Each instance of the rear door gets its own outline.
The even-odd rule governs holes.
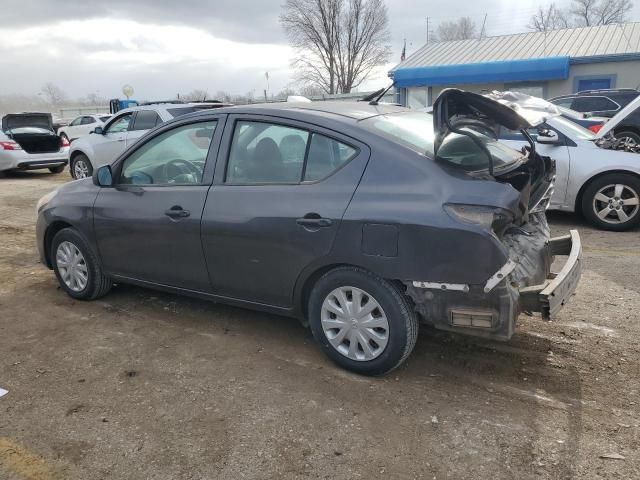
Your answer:
[[[94,152],[93,165],[94,169],[100,166],[111,163],[119,155],[125,150],[128,131],[133,118],[133,112],[128,112],[117,116],[108,123],[105,127],[102,135],[92,139]]]
[[[205,205],[202,228],[204,249],[214,293],[228,297],[282,307],[291,307],[295,282],[303,269],[329,253],[344,213],[365,169],[370,152],[366,145],[332,131],[285,119],[250,115],[232,115],[228,120],[216,169],[216,180]]]
[[[201,241],[201,216],[213,175],[213,169],[224,120],[223,115],[205,120],[183,122],[159,133],[136,148],[114,167],[115,188],[101,188],[94,206],[94,224],[99,251],[105,270],[111,274],[146,282],[208,293],[211,289]]]

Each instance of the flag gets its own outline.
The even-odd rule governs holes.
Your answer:
[[[403,49],[401,55],[401,62],[403,62],[406,58],[406,40],[405,38]]]

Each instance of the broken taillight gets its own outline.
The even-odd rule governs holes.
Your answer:
[[[22,148],[17,142],[11,141],[7,141],[3,142],[0,142],[0,148],[1,146],[3,150],[22,150]]]
[[[601,129],[603,127],[604,123],[600,123],[602,124],[598,124],[590,125],[587,129],[594,133],[598,133]]]

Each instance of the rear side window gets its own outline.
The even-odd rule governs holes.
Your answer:
[[[148,130],[163,122],[162,121],[156,112],[152,110],[142,110],[137,112],[134,122],[133,126],[130,130]]]
[[[314,133],[311,139],[305,172],[304,181],[316,181],[324,178],[350,160],[356,155],[357,150],[351,147],[324,136]]]
[[[572,109],[582,112],[607,111],[616,111],[619,107],[616,103],[606,97],[579,97],[574,99],[572,106]]]
[[[552,103],[559,106],[571,109],[572,108],[572,104],[574,100],[574,96],[570,98],[565,98],[553,100]]]
[[[245,184],[295,184],[304,181],[315,181],[326,177],[357,155],[357,149],[325,136],[302,129],[264,122],[238,121],[235,127],[227,169],[226,183]]]
[[[198,111],[196,108],[192,107],[185,107],[181,108],[171,108],[167,109],[167,111],[171,116],[175,118],[184,115]]]
[[[86,117],[82,117],[82,121],[81,124],[84,125],[89,125],[95,123],[95,121],[93,117],[85,116]]]

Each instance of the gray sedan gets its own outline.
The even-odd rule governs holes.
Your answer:
[[[38,207],[37,242],[43,264],[53,269],[61,287],[74,299],[90,300],[105,295],[115,283],[130,283],[299,318],[310,330],[327,355],[342,367],[364,374],[383,374],[402,364],[414,347],[420,320],[440,329],[504,340],[511,338],[519,312],[540,312],[545,319],[554,316],[573,294],[580,277],[580,240],[577,233],[550,240],[544,212],[550,198],[554,169],[552,160],[527,150],[512,150],[487,133],[490,124],[525,130],[533,125],[508,107],[482,96],[450,89],[439,97],[432,116],[387,104],[328,102],[237,107],[197,113],[173,120],[149,132],[111,164],[100,167],[92,178],[69,183],[40,200]],[[549,272],[554,255],[568,256],[557,275]]]

